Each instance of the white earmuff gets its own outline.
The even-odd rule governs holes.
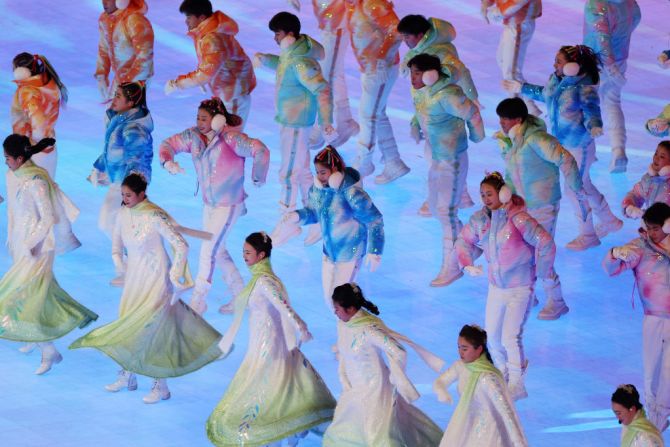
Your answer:
[[[670,175],[670,164],[669,166],[665,166],[659,170],[658,175],[661,176],[666,176]]]
[[[511,200],[512,196],[512,192],[510,188],[506,185],[503,185],[500,190],[499,193],[499,199],[501,203],[505,204],[509,202]]]
[[[211,129],[218,133],[219,132],[226,126],[227,122],[225,116],[222,114],[216,114],[213,118],[211,122]]]
[[[295,43],[296,39],[293,35],[286,35],[280,42],[280,48],[283,50],[288,48]]]
[[[328,181],[329,186],[334,189],[339,189],[339,188],[343,182],[344,178],[344,176],[341,172],[337,171],[332,173],[329,178]]]
[[[427,86],[431,86],[436,83],[439,78],[439,74],[438,71],[433,69],[434,70],[429,70],[425,71],[422,75],[422,82]]]
[[[130,0],[116,0],[115,2],[117,9],[121,9],[119,10],[125,9],[129,6]]]
[[[23,80],[28,78],[32,75],[30,70],[26,67],[18,67],[14,69],[13,73],[14,79],[18,81]]]
[[[670,234],[670,218],[667,218],[664,222],[663,226],[662,227],[662,231],[666,234]]]
[[[579,64],[575,62],[569,62],[563,65],[563,74],[566,76],[577,76],[579,73],[581,68]]]

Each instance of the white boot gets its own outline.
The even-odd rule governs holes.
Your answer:
[[[609,167],[610,173],[621,173],[626,172],[627,168],[628,159],[625,152],[625,148],[621,147],[612,148],[612,153]]]
[[[548,299],[543,309],[539,313],[537,318],[541,320],[555,320],[568,313],[569,309],[562,297],[562,291],[560,282],[551,289],[547,288],[545,290]]]
[[[595,228],[596,235],[601,239],[612,233],[619,231],[623,226],[623,221],[615,216],[612,212],[604,196],[601,196],[600,202],[592,206],[592,211],[599,221]]]
[[[461,209],[467,209],[473,207],[475,204],[470,195],[466,185],[466,187],[463,188],[463,192],[461,198],[458,208]]]
[[[37,346],[37,343],[27,342],[29,343],[26,343],[18,349],[20,353],[28,354],[32,352]]]
[[[520,367],[509,364],[508,367],[508,392],[513,401],[516,401],[522,399],[529,397],[528,396],[524,381],[528,363],[526,359],[524,366]]]
[[[383,171],[380,175],[376,176],[374,182],[377,184],[386,184],[391,182],[405,175],[410,172],[410,168],[399,158],[396,158],[385,162]]]
[[[370,175],[374,172],[375,168],[372,160],[373,156],[373,151],[365,147],[359,146],[358,156],[354,162],[353,168],[357,170],[362,178]]]
[[[154,404],[162,400],[166,400],[170,399],[171,395],[167,385],[166,379],[155,379],[153,383],[151,392],[147,395],[143,397],[144,403],[149,404]]]
[[[579,222],[580,231],[580,235],[566,245],[566,248],[575,251],[581,251],[600,245],[601,242],[596,234],[594,229],[591,210],[589,211],[584,220]],[[579,219],[582,216],[578,216]]]
[[[111,384],[106,385],[105,389],[110,392],[117,392],[126,387],[129,391],[135,391],[137,388],[137,380],[135,374],[125,370],[120,370],[117,377],[117,380]]]
[[[432,213],[429,206],[427,199],[426,202],[425,200],[419,209],[418,208],[417,214],[422,217],[432,217]]]
[[[444,238],[443,243],[443,259],[441,268],[437,276],[431,281],[430,286],[433,287],[442,287],[447,286],[463,276],[463,272],[458,263],[453,241]]]
[[[200,315],[203,315],[207,309],[207,305],[206,298],[208,294],[211,287],[211,283],[204,281],[200,280],[196,280],[196,285],[190,299],[189,305],[191,309]]]
[[[62,360],[62,356],[56,349],[53,343],[49,342],[43,343],[38,343],[42,353],[42,359],[40,367],[35,371],[35,375],[41,375],[49,371],[53,364],[59,364]]]
[[[321,226],[318,222],[317,223],[310,225],[308,230],[307,235],[304,240],[304,246],[310,246],[322,239],[322,235]]]
[[[121,273],[111,280],[110,281],[110,286],[115,287],[123,287],[124,285],[125,278],[123,273]]]

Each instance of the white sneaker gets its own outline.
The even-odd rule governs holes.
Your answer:
[[[590,236],[584,235],[580,235],[566,245],[566,249],[567,248],[574,251],[582,251],[593,247],[598,246],[602,243],[597,236],[594,234]]]
[[[314,224],[310,225],[308,230],[307,235],[304,240],[304,246],[310,246],[322,239],[322,235],[321,226],[318,222]]]
[[[117,392],[126,387],[129,391],[135,391],[137,388],[137,380],[135,374],[124,370],[120,370],[117,377],[117,380],[111,384],[106,385],[105,389],[110,392]]]
[[[39,368],[35,372],[36,375],[43,375],[51,369],[53,364],[57,364],[61,362],[63,358],[61,354],[54,348],[54,349],[46,354],[43,350],[42,356],[42,360]]]
[[[556,300],[550,299],[549,298],[543,309],[539,313],[537,318],[541,320],[554,320],[558,319],[563,315],[568,313],[569,309],[563,300],[558,304],[556,304]]]
[[[30,343],[26,343],[17,350],[22,353],[27,354],[31,353],[37,346],[37,344],[32,342],[28,342]]]
[[[170,399],[171,395],[167,386],[166,379],[155,379],[153,383],[151,392],[147,395],[143,397],[144,403],[149,404],[154,404],[162,400],[166,400]]]
[[[234,312],[234,305],[235,299],[233,298],[227,303],[222,305],[219,309],[219,313],[226,315],[235,313]]]
[[[626,172],[628,160],[624,148],[613,148],[609,167],[610,173],[621,173]]]
[[[354,160],[353,168],[357,170],[362,178],[370,175],[374,172],[375,168],[372,159],[372,152],[370,151],[366,154],[361,155],[361,150],[359,153],[355,161]]]
[[[615,218],[608,221],[598,223],[595,227],[595,231],[597,236],[601,239],[605,237],[609,234],[619,231],[623,226],[623,221],[615,217]]]
[[[391,182],[405,175],[410,172],[410,168],[399,158],[385,163],[383,171],[381,174],[375,177],[374,182],[377,184],[386,184]]]
[[[349,119],[344,123],[337,127],[337,137],[329,143],[331,145],[337,148],[345,143],[352,137],[356,135],[360,132],[360,127],[358,123],[353,119]]]
[[[418,209],[417,214],[422,217],[432,217],[432,213],[430,209],[429,205],[427,201],[424,201],[420,208]]]
[[[440,272],[437,277],[433,279],[430,283],[430,287],[442,287],[447,286],[459,279],[463,276],[463,271],[458,271],[456,272]]]

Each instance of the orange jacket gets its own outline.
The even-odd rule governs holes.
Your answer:
[[[12,120],[12,129],[13,133],[27,136],[33,144],[46,137],[55,138],[54,127],[59,115],[60,101],[60,92],[56,83],[53,79],[45,83],[43,75],[35,75],[26,79],[14,81],[18,87],[14,96],[10,111]]]
[[[178,88],[183,89],[205,84],[209,85],[213,94],[218,96],[225,101],[229,101],[237,97],[250,94],[257,84],[251,61],[235,38],[238,31],[238,27],[235,21],[220,11],[215,11],[214,14],[188,33],[194,40],[195,47],[199,65],[195,71],[176,77],[175,82]]]
[[[312,0],[313,9],[318,22],[319,28],[324,31],[333,32],[338,29],[343,28],[346,24],[345,20],[346,10],[345,0]]]
[[[109,79],[110,70],[114,71],[114,84],[146,80],[153,76],[153,56],[154,36],[151,24],[145,16],[148,8],[143,0],[131,0],[127,8],[118,10],[111,14],[103,12],[99,19],[99,34],[98,57],[96,66],[95,77]]]
[[[347,0],[347,26],[351,35],[351,41],[354,53],[358,61],[362,71],[376,70],[377,61],[382,60],[386,61],[389,66],[399,64],[399,54],[398,49],[401,42],[401,38],[397,30],[399,20],[393,8],[393,3],[388,0]]]

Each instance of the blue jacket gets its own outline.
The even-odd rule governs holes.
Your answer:
[[[584,12],[584,45],[591,47],[600,58],[602,64],[606,67],[616,63],[620,64],[626,61],[628,57],[631,36],[633,31],[639,23],[641,18],[640,8],[635,0],[586,0]]]

